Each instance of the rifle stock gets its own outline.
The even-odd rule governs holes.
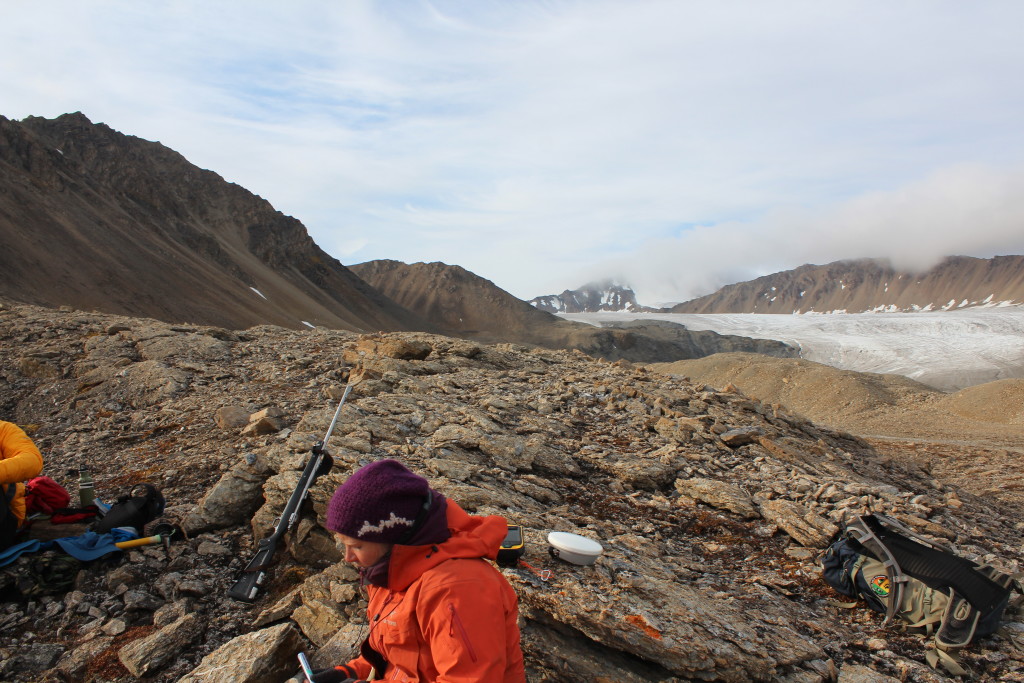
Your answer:
[[[272,542],[261,548],[252,559],[243,571],[241,576],[228,591],[228,596],[236,600],[247,602],[254,602],[267,574],[265,570],[268,566],[276,549],[276,542]]]
[[[236,600],[250,603],[255,601],[268,575],[267,571],[276,552],[278,544],[297,522],[301,514],[301,509],[309,490],[316,478],[328,472],[334,461],[326,449],[326,445],[332,434],[337,423],[341,410],[352,388],[350,382],[346,387],[324,439],[313,446],[301,475],[280,516],[275,520],[273,532],[267,537],[259,541],[257,551],[228,592],[228,596]]]

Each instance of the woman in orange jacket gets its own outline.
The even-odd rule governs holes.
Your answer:
[[[26,516],[25,487],[23,482],[39,475],[42,471],[43,463],[41,454],[33,442],[21,428],[10,422],[0,421],[0,507],[0,546],[0,550],[12,544],[17,531],[24,522]]]
[[[470,682],[493,683],[524,683],[525,676],[518,624],[518,596],[501,573],[486,559],[494,559],[507,532],[506,519],[496,516],[472,516],[431,488],[426,480],[394,460],[382,460],[363,466],[335,491],[328,508],[326,524],[345,551],[345,560],[359,567],[362,581],[368,592],[368,634],[361,647],[361,655],[346,664],[315,672],[313,683],[357,683],[374,675],[379,680],[427,683]]]

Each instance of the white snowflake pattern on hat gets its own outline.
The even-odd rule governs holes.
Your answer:
[[[390,519],[382,520],[376,525],[371,524],[369,520],[365,520],[362,526],[357,533],[357,537],[361,538],[368,533],[381,533],[386,529],[400,526],[411,527],[415,521],[397,516],[394,512],[390,512]]]

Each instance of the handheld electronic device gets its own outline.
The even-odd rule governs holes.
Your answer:
[[[518,563],[520,557],[524,554],[525,548],[523,529],[521,525],[517,525],[509,524],[507,534],[499,549],[496,560],[499,565],[509,567],[515,567]]]
[[[306,678],[307,682],[312,683],[312,678],[314,673],[306,656],[303,652],[299,652],[298,657],[300,664]]]

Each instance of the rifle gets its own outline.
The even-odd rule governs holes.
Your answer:
[[[292,529],[299,519],[302,505],[306,498],[309,490],[316,478],[330,471],[334,461],[325,447],[333,432],[346,399],[354,383],[350,380],[338,405],[324,439],[313,446],[309,457],[298,482],[287,502],[282,513],[274,522],[275,529],[271,535],[259,541],[256,553],[242,572],[241,576],[228,591],[228,597],[244,602],[253,603],[267,576],[266,570],[269,566],[276,551],[279,541]]]

